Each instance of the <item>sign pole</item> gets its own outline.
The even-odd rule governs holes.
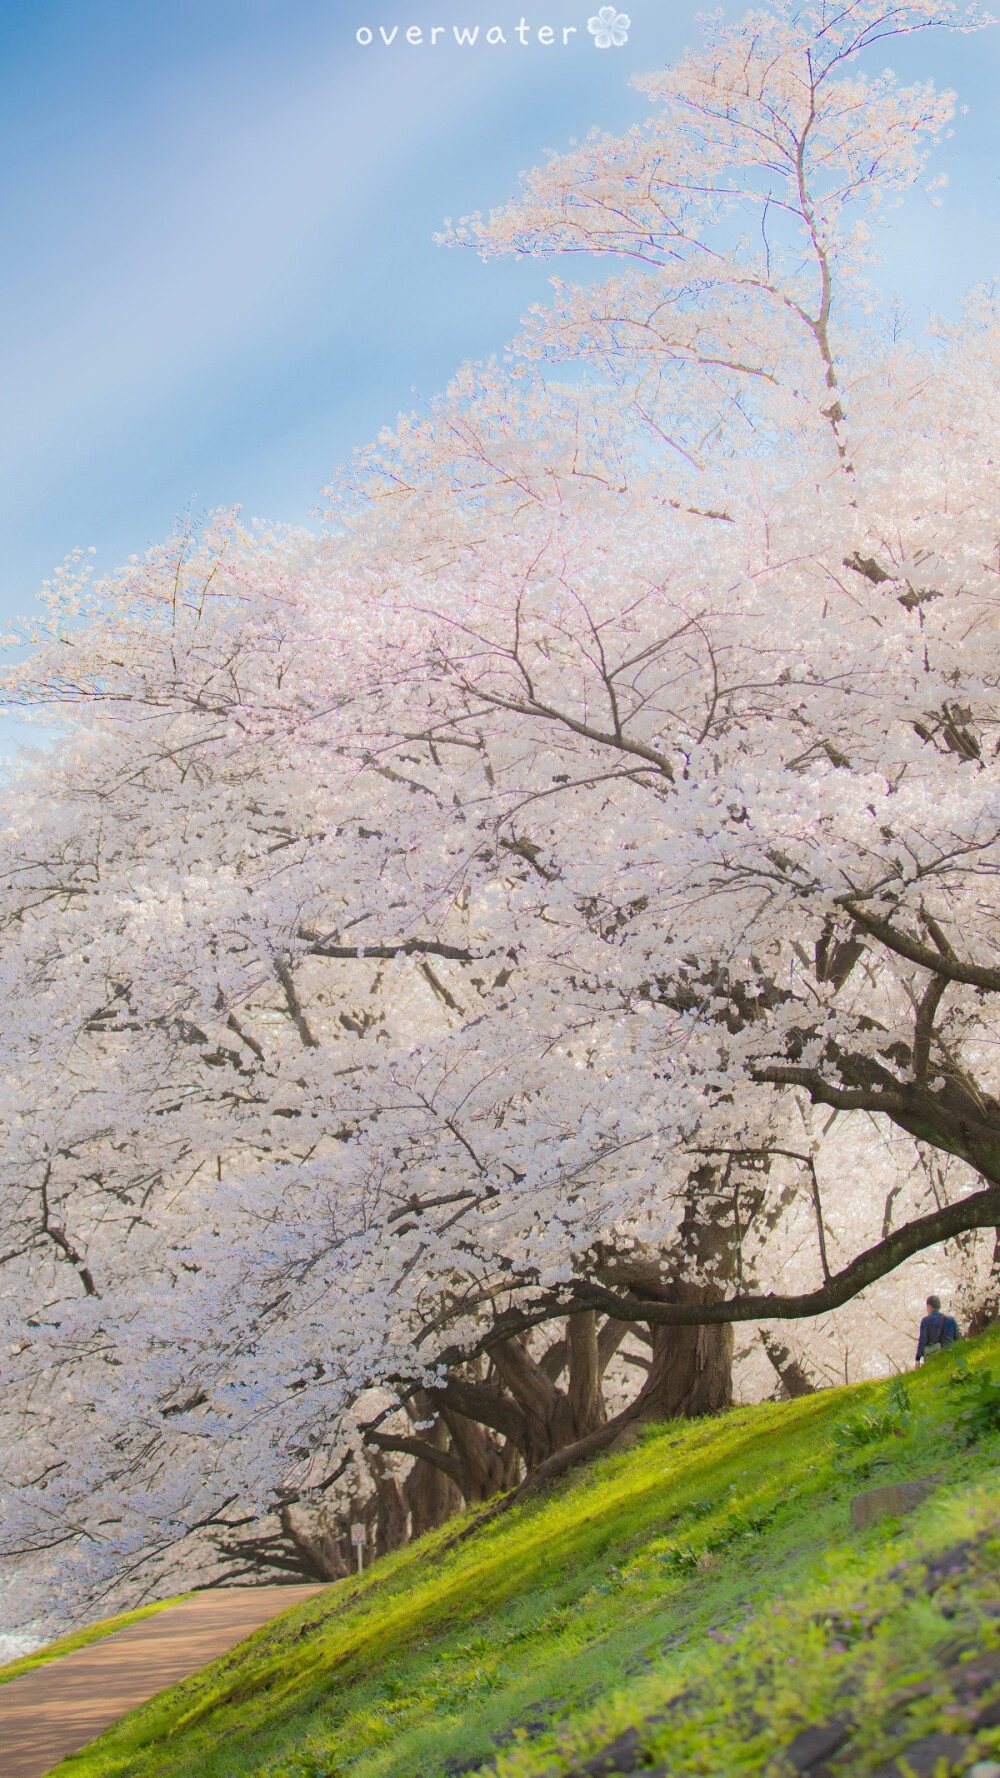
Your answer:
[[[353,1522],[350,1528],[350,1539],[356,1550],[358,1575],[361,1576],[363,1572],[363,1552],[367,1539],[366,1525],[362,1522]]]

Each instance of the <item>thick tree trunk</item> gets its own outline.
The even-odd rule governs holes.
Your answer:
[[[647,1421],[698,1417],[717,1412],[732,1405],[732,1365],[734,1342],[732,1325],[673,1328],[651,1326],[652,1356],[650,1371],[636,1404],[636,1417]],[[707,1301],[718,1295],[717,1290],[691,1285],[679,1285],[671,1294],[671,1300],[687,1302]]]
[[[741,1229],[747,1226],[751,1209],[745,1188],[742,1220],[735,1215],[732,1191],[726,1188],[728,1169],[707,1161],[691,1173],[676,1248],[667,1256],[610,1256],[601,1271],[601,1281],[670,1303],[692,1304],[718,1301],[737,1270]],[[652,1350],[649,1373],[634,1407],[634,1418],[667,1420],[715,1413],[732,1404],[733,1330],[729,1324],[670,1328],[651,1323],[646,1334]],[[685,1272],[712,1276],[712,1284],[692,1282]]]
[[[573,1411],[568,1397],[533,1359],[522,1340],[516,1337],[498,1342],[490,1351],[491,1360],[503,1385],[520,1407],[523,1418],[523,1434],[519,1441],[527,1467],[531,1468],[574,1439]],[[569,1352],[572,1358],[572,1339]]]
[[[606,1412],[602,1384],[606,1368],[628,1330],[627,1325],[607,1322],[599,1328],[596,1314],[586,1310],[567,1318],[565,1332],[540,1355],[533,1354],[525,1337],[504,1338],[490,1348],[487,1376],[474,1364],[451,1373],[443,1387],[432,1393],[450,1435],[450,1448],[440,1464],[457,1482],[468,1502],[482,1501],[518,1483],[522,1463],[529,1470],[606,1423]],[[373,1440],[387,1448],[406,1449],[418,1456],[416,1442],[375,1434]],[[558,1379],[568,1370],[566,1389],[559,1387]]]
[[[321,1581],[333,1581],[344,1577],[348,1570],[341,1552],[340,1539],[329,1531],[318,1529],[310,1530],[296,1518],[293,1508],[285,1506],[279,1514],[282,1530],[294,1549],[301,1565],[301,1572],[309,1578]]]
[[[380,1452],[370,1452],[366,1459],[375,1484],[376,1519],[373,1555],[378,1556],[403,1546],[407,1542],[409,1533],[407,1503],[396,1477],[388,1471],[384,1458]]]
[[[465,1416],[445,1407],[442,1411],[442,1418],[450,1434],[452,1451],[461,1462],[462,1478],[458,1485],[466,1501],[471,1504],[486,1500],[509,1487],[516,1479],[519,1468],[519,1455],[516,1447],[509,1441],[502,1443],[485,1428]]]
[[[417,1459],[403,1483],[401,1490],[410,1515],[410,1535],[415,1538],[427,1531],[438,1527],[462,1507],[462,1496],[454,1481],[440,1469],[424,1459]]]
[[[602,1387],[603,1368],[599,1344],[597,1315],[592,1310],[568,1317],[566,1338],[569,1357],[569,1404],[574,1440],[584,1438],[606,1422],[607,1416]]]
[[[990,1271],[984,1292],[972,1311],[967,1331],[970,1337],[977,1335],[1000,1319],[1000,1227],[995,1232],[994,1246]]]
[[[760,1337],[766,1354],[787,1396],[792,1399],[816,1392],[816,1388],[805,1369],[784,1344],[768,1331],[763,1330]]]

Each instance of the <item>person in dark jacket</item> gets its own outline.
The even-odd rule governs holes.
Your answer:
[[[927,1356],[940,1351],[960,1338],[957,1322],[953,1318],[942,1313],[940,1299],[934,1294],[925,1299],[929,1313],[921,1320],[916,1358],[917,1365]]]

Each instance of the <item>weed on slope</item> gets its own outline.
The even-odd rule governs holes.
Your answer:
[[[512,1778],[646,1771],[652,1774],[879,1774],[881,1778],[939,1778],[1000,1754],[1000,1540],[1000,1384],[1000,1337],[990,1335],[903,1382],[861,1386],[646,1430],[632,1451],[599,1460],[545,1496],[495,1518],[456,1543],[457,1522],[384,1560],[365,1580],[339,1583],[133,1714],[57,1770],[66,1778],[454,1778],[479,1771]],[[852,1530],[849,1500],[864,1489],[929,1477],[933,1491],[911,1515]]]

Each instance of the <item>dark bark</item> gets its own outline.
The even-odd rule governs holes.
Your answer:
[[[599,1330],[597,1338],[599,1371],[602,1381],[612,1360],[630,1331],[636,1331],[620,1321],[606,1319]]]
[[[365,1432],[366,1443],[380,1451],[393,1451],[412,1456],[416,1461],[411,1476],[416,1514],[422,1530],[442,1521],[436,1516],[444,1499],[451,1503],[447,1511],[456,1510],[463,1500],[474,1504],[513,1484],[519,1471],[519,1447],[508,1440],[502,1441],[483,1420],[459,1412],[452,1406],[442,1404],[442,1398],[476,1403],[481,1413],[486,1403],[494,1418],[505,1418],[504,1404],[498,1393],[474,1378],[475,1390],[468,1388],[469,1377],[452,1378],[457,1387],[418,1392],[409,1406],[435,1422],[421,1433],[389,1434],[372,1425]],[[442,1483],[434,1486],[423,1471],[434,1472],[442,1478]]]
[[[568,1363],[569,1349],[567,1338],[565,1334],[550,1344],[538,1361],[539,1366],[547,1377],[554,1383],[558,1383]]]
[[[461,1508],[463,1496],[458,1484],[440,1464],[420,1458],[414,1464],[402,1485],[402,1491],[410,1517],[410,1535],[415,1538],[440,1525]],[[427,1442],[434,1448],[444,1448],[448,1443],[447,1429],[438,1423]]]
[[[308,1577],[323,1581],[330,1581],[342,1578],[349,1572],[342,1552],[340,1539],[328,1530],[310,1530],[296,1520],[293,1507],[283,1507],[280,1514],[282,1531],[300,1557],[302,1572]]]
[[[766,1354],[788,1398],[793,1399],[816,1392],[816,1386],[810,1379],[805,1369],[784,1344],[778,1340],[767,1330],[761,1332],[761,1341]]]
[[[858,943],[927,972],[924,985],[914,1002],[913,1043],[893,1041],[883,1059],[829,1042],[819,1064],[802,1065],[803,1044],[813,1035],[807,1016],[802,1030],[788,1039],[783,1059],[752,1068],[754,1078],[765,1084],[803,1086],[814,1102],[840,1109],[881,1113],[918,1140],[964,1160],[991,1183],[1000,1185],[1000,1102],[960,1067],[948,1045],[939,1041],[934,1023],[947,990],[955,983],[975,987],[983,994],[1000,993],[1000,970],[959,957],[942,926],[924,906],[919,913],[920,932],[909,931],[863,905],[857,897],[847,896],[842,901],[849,936],[841,941],[828,926],[816,949],[816,979],[840,983],[855,965]]]
[[[441,1414],[450,1434],[452,1448],[462,1468],[458,1485],[465,1500],[471,1504],[486,1500],[508,1487],[515,1481],[520,1468],[518,1448],[509,1440],[502,1443],[487,1429],[468,1418],[445,1408]]]
[[[635,1406],[635,1417],[650,1420],[667,1420],[698,1417],[718,1412],[732,1405],[733,1330],[730,1324],[712,1326],[700,1325],[677,1328],[658,1325],[653,1327],[652,1361],[649,1374]],[[688,1286],[689,1300],[703,1300],[705,1292],[695,1286]]]
[[[534,1361],[521,1339],[499,1341],[489,1352],[492,1362],[504,1386],[515,1399],[521,1411],[523,1431],[518,1443],[528,1467],[532,1467],[572,1440],[574,1435],[573,1416],[569,1399]],[[574,1354],[570,1341],[569,1352],[571,1367]]]
[[[994,1244],[990,1271],[984,1292],[972,1311],[967,1331],[970,1338],[984,1331],[1000,1318],[1000,1227],[994,1231]]]
[[[1000,970],[979,965],[958,958],[937,924],[925,913],[923,917],[935,941],[934,948],[887,920],[880,919],[861,906],[855,898],[844,898],[843,906],[856,927],[895,954],[948,981],[975,986],[989,992],[1000,992]]]
[[[409,1537],[408,1507],[396,1477],[389,1471],[381,1454],[373,1452],[368,1454],[367,1463],[375,1484],[375,1497],[376,1511],[373,1556],[379,1556],[405,1545]]]
[[[492,1376],[486,1380],[456,1370],[433,1396],[451,1432],[452,1450],[463,1466],[464,1480],[455,1476],[469,1501],[484,1499],[516,1479],[518,1455],[529,1469],[602,1424],[606,1418],[602,1384],[605,1369],[626,1330],[607,1324],[599,1330],[597,1316],[586,1310],[567,1319],[565,1334],[536,1359],[520,1336],[491,1342],[489,1353]],[[482,1434],[485,1427],[504,1438],[502,1446]],[[567,1388],[560,1388],[556,1379],[568,1370]]]
[[[387,1434],[375,1429],[368,1429],[365,1434],[365,1443],[381,1451],[391,1451],[410,1456],[416,1460],[436,1469],[458,1485],[462,1479],[462,1466],[460,1458],[450,1450],[446,1435],[443,1443],[438,1443],[433,1437]]]
[[[365,1433],[367,1443],[380,1451],[396,1451],[416,1459],[404,1486],[414,1536],[436,1524],[463,1499],[471,1505],[491,1499],[516,1485],[523,1469],[531,1470],[603,1426],[607,1420],[602,1384],[606,1369],[629,1329],[616,1319],[602,1322],[589,1309],[567,1318],[564,1332],[536,1359],[520,1336],[492,1343],[485,1377],[482,1358],[457,1365],[440,1388],[415,1393],[408,1405],[412,1417],[434,1418],[434,1428],[399,1434],[384,1431],[374,1424]],[[561,1390],[556,1379],[568,1370],[567,1387]]]
[[[530,1472],[519,1486],[499,1504],[498,1510],[504,1510],[544,1486],[558,1479],[570,1469],[609,1448],[637,1419],[634,1403],[584,1438],[564,1447]]]
[[[326,1582],[341,1579],[348,1573],[341,1527],[310,1526],[287,1505],[278,1513],[278,1528],[270,1531],[252,1528],[242,1535],[235,1528],[228,1534],[217,1534],[215,1541],[220,1554],[235,1563],[230,1579],[256,1575],[264,1582],[286,1577],[290,1581],[312,1580]]]
[[[880,1113],[920,1141],[963,1160],[994,1185],[1000,1185],[1000,1104],[955,1069],[941,1069],[933,1088],[924,1081],[902,1079],[872,1057],[856,1057],[838,1051],[823,1067],[803,1066],[794,1061],[763,1064],[753,1068],[753,1077],[762,1084],[799,1086],[808,1093],[813,1103],[843,1110],[859,1110]],[[914,1058],[908,1051],[899,1055],[899,1065],[906,1068]],[[930,1034],[921,1034],[926,1048],[930,1049]]]
[[[573,1435],[577,1440],[588,1435],[606,1422],[607,1416],[602,1387],[602,1373],[598,1336],[598,1318],[594,1312],[589,1311],[571,1316],[567,1320],[567,1338],[570,1371],[568,1397]]]
[[[436,1402],[463,1417],[490,1427],[523,1451],[527,1449],[529,1437],[526,1417],[519,1404],[501,1389],[477,1379],[471,1379],[455,1370],[441,1388],[434,1391]]]
[[[298,936],[307,946],[306,955],[354,961],[359,959],[390,960],[400,956],[432,955],[445,959],[465,962],[482,961],[481,956],[465,948],[451,945],[432,939],[411,938],[394,944],[380,944],[360,947],[340,944],[336,940],[303,928]]]
[[[916,1254],[971,1229],[1000,1225],[1000,1188],[993,1186],[909,1222],[858,1256],[818,1288],[800,1294],[742,1293],[716,1301],[690,1303],[652,1298],[639,1283],[618,1292],[593,1279],[575,1281],[569,1295],[579,1308],[590,1307],[613,1319],[673,1327],[710,1326],[728,1323],[810,1318],[839,1307]],[[500,1322],[504,1336],[515,1329],[522,1331],[550,1320],[571,1306],[554,1294],[506,1314]]]
[[[719,1301],[722,1286],[738,1270],[740,1241],[752,1208],[747,1201],[742,1222],[734,1212],[734,1199],[729,1187],[732,1157],[722,1163],[708,1158],[691,1173],[676,1246],[666,1261],[654,1257],[606,1260],[601,1276],[666,1303],[695,1306]],[[678,1326],[653,1321],[649,1330],[651,1349],[650,1369],[634,1407],[637,1418],[666,1420],[715,1413],[732,1404],[733,1340],[731,1326],[694,1323]],[[713,1277],[710,1285],[691,1281],[707,1272]]]

